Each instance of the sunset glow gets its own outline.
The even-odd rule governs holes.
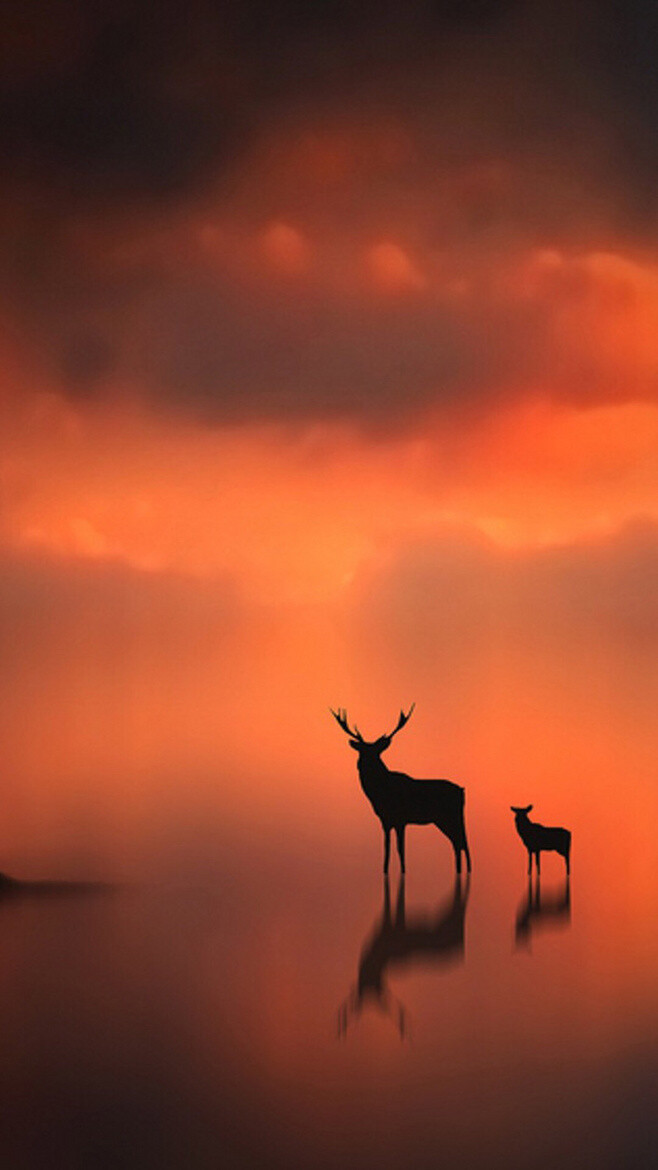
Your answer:
[[[0,581],[0,1167],[10,1170],[427,1170],[653,1170],[657,1155],[658,913],[658,7],[642,0],[5,0],[0,18]]]
[[[8,84],[13,94],[15,167],[0,210],[4,240],[0,409],[2,622],[15,694],[5,711],[4,746],[16,796],[15,850],[30,819],[19,811],[33,785],[44,810],[79,798],[80,776],[91,776],[105,803],[138,820],[170,783],[171,763],[194,774],[198,805],[210,799],[212,769],[235,768],[243,777],[228,801],[238,820],[261,785],[264,808],[282,783],[306,806],[304,784],[289,755],[320,768],[332,736],[322,723],[328,703],[353,702],[374,725],[410,696],[427,710],[417,767],[431,767],[436,750],[431,729],[440,723],[443,768],[488,773],[491,800],[512,742],[512,771],[526,758],[532,720],[521,698],[535,669],[547,704],[534,712],[558,755],[562,738],[559,662],[570,661],[575,676],[615,674],[623,638],[655,639],[655,577],[658,558],[658,247],[641,207],[642,176],[627,167],[608,92],[589,74],[579,20],[555,24],[556,51],[571,63],[547,100],[543,19],[509,12],[487,45],[449,14],[425,32],[437,55],[431,67],[411,15],[405,38],[383,17],[380,63],[355,13],[340,51],[313,21],[282,20],[270,53],[237,22],[218,29],[210,12],[129,57],[73,3],[59,33],[46,21],[31,40],[17,14]],[[596,688],[574,700],[585,722],[600,717],[607,701]],[[298,746],[284,714],[292,705],[315,731]],[[623,669],[652,695],[642,654]],[[78,120],[78,107],[99,121],[95,139]],[[439,682],[444,668],[457,678],[449,696]]]

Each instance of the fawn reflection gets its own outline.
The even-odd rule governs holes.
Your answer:
[[[463,959],[465,947],[465,918],[471,878],[456,877],[452,894],[440,904],[432,914],[407,915],[405,901],[405,877],[400,875],[394,914],[392,910],[389,879],[385,876],[383,913],[364,945],[359,962],[357,982],[338,1012],[338,1030],[340,1036],[344,1036],[351,1020],[358,1016],[367,1004],[371,1004],[395,1021],[401,1037],[406,1034],[407,1016],[404,1006],[388,988],[386,981],[390,971],[408,966]]]
[[[570,889],[570,881],[568,876],[559,892],[548,895],[542,894],[539,874],[533,887],[532,877],[529,877],[527,891],[518,908],[515,925],[515,940],[517,948],[524,947],[529,950],[533,933],[536,929],[548,926],[569,926],[571,910]]]

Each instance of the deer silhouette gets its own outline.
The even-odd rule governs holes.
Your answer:
[[[547,827],[535,822],[530,821],[528,814],[534,808],[532,804],[524,807],[511,806],[511,810],[515,815],[515,823],[517,831],[528,851],[528,875],[532,870],[532,857],[535,856],[537,875],[540,875],[540,852],[545,851],[555,851],[565,858],[567,876],[570,872],[571,832],[563,828]]]
[[[388,873],[389,865],[391,832],[395,829],[401,872],[405,873],[405,830],[408,824],[433,824],[448,837],[453,846],[457,873],[461,873],[463,852],[466,858],[467,870],[472,871],[464,819],[465,792],[463,787],[444,779],[419,780],[400,772],[389,770],[381,758],[382,754],[390,745],[394,736],[406,725],[414,709],[415,703],[406,714],[402,710],[394,730],[370,743],[364,740],[357,727],[350,728],[346,710],[330,711],[348,737],[350,745],[358,754],[357,765],[361,786],[381,822],[384,834],[384,874]]]
[[[570,921],[570,881],[567,875],[562,891],[558,894],[548,897],[542,897],[539,876],[533,891],[532,877],[529,878],[527,893],[520,905],[517,914],[515,926],[515,938],[517,947],[524,945],[529,947],[533,931],[543,925],[568,925]]]
[[[339,1036],[344,1036],[352,1018],[358,1017],[366,1005],[370,1004],[394,1018],[401,1036],[405,1035],[407,1020],[406,1009],[386,985],[386,977],[389,970],[419,963],[446,962],[463,959],[465,947],[465,918],[470,882],[468,876],[463,886],[461,876],[456,876],[452,895],[439,905],[433,915],[407,916],[405,906],[405,877],[400,875],[395,914],[391,912],[389,876],[384,878],[384,900],[382,916],[364,945],[359,962],[357,981],[338,1013]]]

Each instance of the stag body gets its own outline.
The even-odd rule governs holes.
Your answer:
[[[528,874],[532,869],[532,857],[535,857],[537,872],[538,876],[540,872],[540,851],[555,851],[565,858],[567,876],[570,872],[570,862],[571,832],[563,828],[553,827],[547,827],[535,822],[530,821],[528,814],[533,808],[532,804],[523,808],[511,806],[511,810],[515,815],[515,823],[517,831],[528,851]]]
[[[444,779],[430,780],[415,779],[404,773],[390,771],[380,756],[389,747],[393,737],[406,724],[413,710],[413,706],[406,715],[402,711],[395,730],[371,742],[366,742],[356,728],[350,728],[345,711],[332,712],[341,727],[350,737],[350,745],[358,754],[357,767],[362,788],[381,822],[384,834],[384,873],[388,873],[389,866],[391,833],[395,831],[401,871],[405,872],[405,829],[408,824],[433,824],[448,837],[453,846],[457,873],[461,873],[463,852],[466,858],[467,870],[472,870],[464,820],[465,791],[463,787]]]

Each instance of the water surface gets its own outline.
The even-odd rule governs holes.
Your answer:
[[[388,890],[379,871],[379,837],[363,806],[363,851],[227,839],[215,872],[188,883],[181,879],[102,890],[13,892],[0,898],[1,991],[2,1164],[13,1168],[86,1167],[436,1167],[643,1167],[651,1165],[658,1131],[654,1102],[658,1057],[656,881],[654,862],[633,850],[639,827],[628,821],[629,865],[602,871],[596,836],[585,823],[574,826],[574,873],[567,889],[560,858],[545,860],[540,891],[528,888],[524,857],[509,814],[472,816],[473,879],[455,886],[449,845],[428,828],[409,831],[407,880],[402,890],[394,866]]]

